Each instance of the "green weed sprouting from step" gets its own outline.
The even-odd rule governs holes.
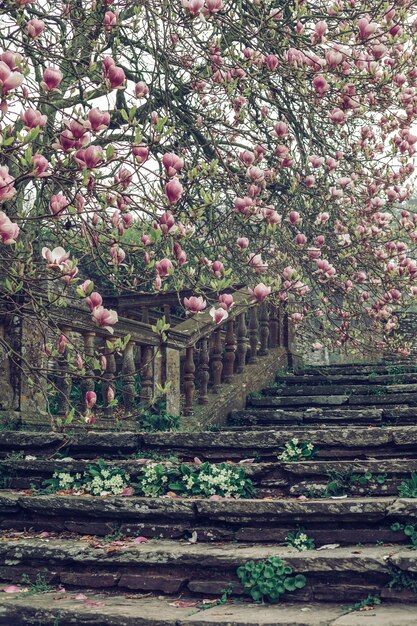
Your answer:
[[[409,590],[413,592],[413,593],[417,594],[417,575],[411,573],[407,573],[394,566],[390,566],[388,570],[390,575],[391,575],[391,579],[388,585],[388,589]]]
[[[351,605],[344,607],[344,610],[348,613],[358,611],[366,607],[373,607],[381,604],[381,598],[377,595],[373,595],[369,594],[366,598]]]
[[[404,525],[397,522],[391,525],[391,531],[396,532],[403,531],[405,536],[408,537],[411,543],[411,547],[414,549],[417,549],[417,525],[410,524]]]
[[[315,546],[314,539],[310,537],[305,533],[301,530],[298,530],[293,533],[289,532],[286,538],[287,545],[295,548],[299,551],[314,550]]]
[[[410,480],[403,481],[398,488],[398,493],[400,497],[407,498],[417,498],[417,473],[412,471]]]
[[[144,430],[148,432],[159,431],[176,431],[180,429],[181,423],[181,417],[171,415],[167,412],[165,402],[159,398],[154,404],[138,415],[139,425],[140,430]]]
[[[224,605],[228,602],[230,596],[233,592],[233,583],[230,582],[221,592],[220,598],[211,602],[206,602],[197,605],[200,610],[205,610]]]
[[[329,473],[330,481],[324,489],[324,493],[329,497],[338,497],[351,494],[354,487],[367,487],[367,493],[371,493],[370,487],[384,484],[386,479],[386,474],[375,475],[370,472],[366,472],[363,474],[352,473],[348,471],[346,472],[335,472]]]
[[[107,535],[103,537],[102,541],[107,543],[111,543],[112,542],[117,541],[123,538],[123,534],[120,529],[120,525],[118,524],[111,524],[112,532]]]
[[[280,597],[287,592],[291,592],[304,587],[307,581],[305,576],[300,574],[294,574],[292,567],[282,561],[279,557],[270,557],[263,561],[249,561],[237,569],[237,574],[243,587],[245,594],[250,595],[252,599],[257,602],[269,602],[274,603],[279,601]]]
[[[28,590],[26,593],[29,595],[33,595],[39,593],[44,593],[52,591],[52,586],[48,583],[47,583],[45,575],[48,574],[47,568],[44,568],[45,574],[38,572],[34,580],[30,578],[27,574],[23,574],[21,578],[23,584],[28,585]]]
[[[294,462],[310,460],[319,452],[312,442],[302,441],[300,443],[299,438],[295,437],[284,444],[282,453],[278,455],[277,460],[283,462]]]
[[[147,459],[155,461],[178,463],[180,462],[180,458],[174,454],[166,454],[158,452],[146,450],[142,450],[138,449],[132,456],[131,458],[138,459]]]
[[[248,394],[247,399],[249,400],[256,399],[254,400],[261,399],[265,396],[264,395],[262,392],[250,392],[252,393]]]

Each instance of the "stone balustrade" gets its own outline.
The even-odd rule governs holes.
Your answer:
[[[171,415],[191,415],[198,405],[208,405],[212,397],[222,393],[225,387],[233,385],[236,376],[243,375],[248,367],[262,362],[277,347],[286,355],[286,364],[291,358],[292,328],[284,305],[276,306],[254,303],[245,288],[234,293],[234,305],[223,323],[216,326],[208,312],[186,318],[179,307],[179,295],[165,294],[125,297],[105,303],[118,309],[119,321],[114,327],[114,334],[95,326],[88,311],[72,306],[50,309],[47,320],[32,319],[28,312],[18,322],[0,318],[0,362],[1,386],[0,415],[34,423],[48,423],[52,388],[56,414],[64,416],[69,413],[75,390],[81,413],[86,392],[94,390],[101,395],[95,408],[102,418],[125,418],[139,414],[162,390],[166,397],[166,410]],[[48,357],[45,345],[49,336],[56,338],[61,333],[68,341],[66,348],[53,358]],[[170,326],[164,338],[155,329],[155,322],[163,316]],[[8,350],[11,340],[16,349],[13,358]],[[82,366],[76,364],[77,354],[82,358]],[[116,395],[118,399],[117,411],[113,399]],[[13,324],[18,327],[18,333],[13,332]]]

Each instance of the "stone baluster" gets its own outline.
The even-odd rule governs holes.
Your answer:
[[[149,324],[149,311],[148,307],[142,307],[141,310],[141,321],[146,324]]]
[[[195,388],[195,375],[194,352],[194,347],[190,347],[186,349],[186,355],[184,365],[184,392],[185,398],[184,409],[183,413],[187,416],[192,414],[192,409],[194,392]]]
[[[234,331],[234,319],[229,319],[226,324],[225,351],[223,359],[224,361],[223,372],[224,378],[224,382],[228,384],[232,382],[233,378],[236,345]]]
[[[142,346],[141,353],[142,353],[141,370],[141,402],[148,403],[152,400],[153,386],[153,351],[152,346]]]
[[[58,372],[58,379],[57,386],[59,394],[59,414],[63,415],[67,415],[71,408],[70,397],[72,386],[72,382],[68,365],[68,351],[66,347],[65,349],[59,356],[57,360]],[[71,328],[63,325],[60,329],[62,335],[66,337],[69,342],[71,342]]]
[[[93,364],[94,354],[94,342],[96,333],[91,331],[86,331],[82,333],[84,345],[85,367],[85,375],[81,385],[81,387],[84,397],[87,391],[94,391],[95,387],[94,378]]]
[[[249,363],[253,363],[257,361],[258,341],[258,329],[257,306],[253,306],[250,311],[249,333],[250,355],[249,359]]]
[[[270,352],[268,347],[269,343],[269,318],[267,305],[264,301],[259,307],[260,311],[260,328],[259,326],[260,344],[259,355],[265,356]]]
[[[277,348],[280,344],[280,328],[279,311],[279,307],[275,306],[270,306],[269,324],[269,328],[270,332],[269,337],[269,344],[271,348]]]
[[[171,306],[169,305],[164,305],[163,309],[164,313],[165,321],[167,324],[171,324]]]
[[[211,359],[211,368],[213,380],[213,387],[212,389],[213,393],[219,393],[221,386],[221,379],[223,366],[222,359],[222,348],[221,329],[217,328],[214,332],[213,337],[213,341]]]
[[[10,362],[8,356],[5,326],[0,322],[0,409],[12,409],[14,406],[14,391],[11,382]]]
[[[123,399],[126,416],[133,412],[136,394],[135,383],[135,374],[136,370],[134,357],[135,341],[129,341],[123,353],[122,373],[123,391]]]
[[[248,349],[247,330],[246,317],[246,313],[242,313],[238,316],[237,325],[237,338],[236,361],[236,373],[243,373],[245,368],[246,360],[246,354]]]
[[[106,370],[103,376],[104,379],[102,388],[102,392],[104,407],[104,412],[106,416],[111,417],[113,414],[113,407],[109,405],[110,399],[114,398],[115,392],[116,358],[115,360],[114,345],[114,338],[105,338],[105,353],[107,364]]]
[[[200,385],[199,404],[208,404],[208,393],[209,371],[209,357],[208,338],[203,338],[200,343],[200,350],[199,373],[199,377],[198,375]]]

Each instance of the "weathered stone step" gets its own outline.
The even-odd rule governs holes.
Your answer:
[[[342,544],[407,541],[403,533],[392,531],[391,526],[394,522],[407,523],[417,523],[417,500],[394,497],[348,497],[340,499],[248,499],[242,500],[226,499],[216,500],[197,498],[189,499],[181,498],[99,497],[60,495],[42,495],[38,496],[2,491],[0,495],[1,528],[5,537],[13,531],[66,532],[99,536],[112,535],[115,530],[123,536],[178,539],[190,537],[196,531],[199,541],[262,542],[266,541],[285,542],[287,534],[301,527],[315,540],[317,546],[334,542]]]
[[[417,552],[400,546],[361,547],[328,549],[300,552],[292,548],[278,547],[274,544],[203,544],[158,540],[140,544],[131,542],[116,546],[98,545],[96,541],[83,541],[71,539],[20,539],[0,542],[0,561],[6,564],[0,567],[0,581],[13,584],[20,582],[23,574],[34,579],[40,571],[45,571],[46,582],[66,587],[89,588],[195,594],[202,596],[217,596],[228,584],[233,583],[233,595],[241,595],[243,591],[235,570],[251,560],[258,561],[273,556],[280,558],[293,568],[294,572],[308,577],[306,586],[291,593],[290,600],[294,602],[329,601],[351,602],[381,592],[389,586],[394,570],[413,577],[417,571]]]
[[[298,385],[284,386],[278,385],[265,388],[262,392],[262,396],[274,396],[282,398],[297,396],[309,396],[314,395],[327,396],[348,395],[346,396],[359,395],[371,396],[369,398],[380,397],[389,394],[417,394],[417,384],[413,383],[403,384],[391,384],[387,385],[377,384],[365,384],[357,385],[345,383],[347,384],[326,384],[314,386],[310,385]]]
[[[358,385],[377,385],[417,383],[417,373],[377,374],[336,374],[330,371],[328,373],[318,374],[302,374],[304,373],[280,375],[276,377],[276,383],[290,387],[298,385],[317,386],[334,384],[337,385],[349,384]]]
[[[386,602],[364,613],[348,613],[346,607],[334,603],[324,604],[320,603],[300,604],[288,603],[275,605],[257,604],[242,601],[230,600],[226,605],[209,608],[205,605],[191,606],[181,606],[181,601],[190,602],[190,598],[182,598],[178,603],[178,597],[162,598],[151,596],[146,597],[96,593],[83,590],[81,594],[87,597],[76,599],[78,593],[53,592],[34,595],[20,594],[4,594],[0,601],[0,625],[5,626],[22,626],[38,624],[49,626],[56,624],[60,626],[247,626],[359,626],[415,626],[415,616],[417,612],[417,604],[401,605],[396,603]]]
[[[411,407],[391,404],[374,407],[358,407],[353,408],[347,407],[335,408],[307,407],[273,408],[251,407],[241,410],[232,411],[229,420],[230,426],[242,426],[246,428],[250,426],[280,426],[284,424],[302,424],[309,425],[316,424],[321,426],[339,424],[345,426],[357,424],[375,426],[384,424],[411,425],[417,424],[417,407]]]
[[[319,448],[318,458],[358,458],[417,457],[417,426],[391,426],[383,427],[339,426],[314,428],[301,425],[277,430],[267,429],[251,431],[191,432],[158,432],[154,433],[114,432],[85,432],[68,436],[58,433],[40,433],[10,432],[4,431],[0,433],[0,457],[6,458],[11,453],[15,454],[20,451],[32,455],[44,455],[59,451],[66,456],[86,458],[108,457],[115,458],[128,454],[136,454],[140,451],[176,454],[185,460],[193,460],[196,456],[203,460],[219,461],[230,460],[239,460],[256,456],[261,460],[275,460],[278,452],[287,441],[294,437],[313,443]]]
[[[285,463],[277,460],[270,463],[260,463],[254,462],[234,465],[238,468],[244,468],[245,473],[252,481],[256,489],[257,497],[269,495],[304,494],[309,490],[309,483],[324,485],[330,482],[331,476],[337,473],[345,475],[370,473],[374,476],[385,475],[385,481],[380,484],[372,480],[364,486],[358,484],[352,485],[349,493],[353,495],[397,495],[400,483],[409,478],[411,472],[417,472],[417,459],[387,459],[356,461],[323,460]],[[89,465],[96,463],[98,459],[40,459],[16,459],[0,460],[0,477],[3,482],[3,488],[16,490],[23,489],[41,488],[45,480],[51,478],[55,472],[68,472],[72,474],[84,472]],[[132,482],[136,481],[146,463],[156,463],[146,459],[118,459],[106,461],[108,466],[122,469],[128,473]],[[177,464],[167,463],[168,468]]]
[[[347,363],[345,364],[340,364],[313,366],[307,366],[296,372],[298,373],[318,375],[325,375],[329,373],[337,375],[348,375],[355,374],[363,375],[384,374],[395,375],[399,373],[416,373],[416,366],[412,363],[391,363],[387,364],[379,363],[369,363],[357,364]]]
[[[409,405],[413,406],[417,405],[417,391],[412,393],[404,392],[394,392],[381,395],[345,394],[333,395],[296,395],[280,396],[266,395],[248,399],[248,406],[261,407],[292,407],[296,406],[319,407],[342,406],[362,405],[367,406],[381,405],[400,404]]]

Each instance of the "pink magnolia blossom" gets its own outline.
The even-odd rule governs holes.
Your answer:
[[[88,409],[89,409],[93,408],[97,401],[97,395],[94,391],[90,390],[85,393],[85,403]]]
[[[11,71],[9,65],[3,61],[0,61],[0,90],[3,96],[7,96],[8,92],[18,87],[22,84],[24,77],[20,72],[16,71]]]
[[[42,115],[40,111],[32,109],[33,108],[28,108],[22,113],[20,117],[26,129],[30,129],[38,127],[44,127],[47,122],[47,115]]]
[[[9,170],[7,166],[0,166],[0,203],[8,200],[14,196],[16,192],[14,185],[14,178],[9,174]]]
[[[346,116],[344,112],[339,108],[335,108],[330,112],[329,116],[330,120],[335,124],[343,124],[346,120]]]
[[[43,75],[43,79],[40,85],[47,91],[52,91],[56,89],[60,84],[63,79],[63,73],[58,69],[53,67],[49,67],[45,69]]]
[[[288,133],[288,125],[283,121],[279,121],[274,127],[275,132],[277,136],[281,138],[286,136]]]
[[[63,269],[65,261],[69,260],[70,253],[67,253],[60,245],[51,250],[47,247],[42,247],[42,257],[47,260],[49,268],[54,269]]]
[[[236,242],[238,246],[241,250],[248,248],[249,244],[249,239],[245,237],[239,237]]]
[[[318,95],[323,95],[329,90],[330,86],[329,84],[323,75],[316,75],[313,80],[313,86]]]
[[[97,292],[92,292],[85,300],[89,306],[91,311],[94,311],[95,308],[101,306],[102,304],[102,296]]]
[[[261,302],[267,298],[271,293],[271,287],[267,286],[263,283],[259,283],[252,289],[248,288],[250,295],[254,297],[254,298],[257,302]]]
[[[64,210],[68,207],[69,203],[68,199],[60,193],[55,195],[51,196],[49,204],[51,213],[55,216],[59,217],[63,214]]]
[[[113,335],[114,330],[111,325],[118,323],[118,316],[117,311],[106,309],[101,305],[95,307],[92,312],[92,318],[95,323],[100,327],[104,328]]]
[[[218,299],[220,306],[221,307],[228,311],[229,310],[233,307],[234,303],[233,295],[231,294],[221,294]]]
[[[253,253],[249,254],[249,265],[254,269],[256,273],[263,273],[267,270],[268,266],[268,264],[263,261],[261,255],[259,254],[258,254]]]
[[[223,7],[223,0],[206,0],[205,2],[208,12],[214,14],[219,12]]]
[[[174,179],[165,184],[165,194],[170,204],[174,204],[179,201],[183,194],[184,190],[181,184],[178,179]]]
[[[255,161],[255,157],[254,153],[248,150],[244,150],[239,154],[239,158],[242,163],[248,167],[252,165]]]
[[[206,300],[201,296],[197,297],[192,295],[190,298],[184,298],[184,305],[187,310],[187,314],[192,315],[198,313],[200,313],[206,308],[207,304]]]
[[[149,149],[146,145],[142,144],[133,147],[132,151],[134,156],[137,163],[142,164],[148,159],[149,155]]]
[[[173,269],[173,265],[170,259],[166,258],[164,258],[155,263],[155,268],[157,272],[160,277],[164,277],[168,275]]]
[[[299,224],[301,222],[301,218],[300,214],[296,211],[291,211],[288,216],[286,222],[287,220],[290,224],[295,225]]]
[[[28,21],[26,25],[26,29],[28,34],[32,39],[36,39],[37,38],[41,35],[44,30],[45,26],[44,22],[38,19],[34,18],[32,18],[32,19]]]
[[[222,307],[217,309],[213,306],[210,310],[210,315],[215,323],[217,325],[221,324],[224,320],[228,318],[228,311],[223,308]]]
[[[62,334],[61,334],[58,340],[57,346],[58,352],[62,354],[65,353],[68,344],[68,340],[66,336]]]
[[[291,320],[296,323],[298,323],[302,321],[304,317],[302,313],[296,312],[290,315],[291,319]]]
[[[359,37],[362,39],[367,39],[377,30],[378,26],[376,23],[370,21],[367,17],[362,17],[364,18],[359,19],[358,23]]]
[[[148,96],[149,94],[149,88],[146,84],[145,82],[141,81],[135,84],[135,94],[137,98],[143,98]]]
[[[1,242],[5,245],[10,245],[16,243],[16,240],[19,234],[20,230],[17,224],[13,223],[3,211],[0,211],[0,238]]]
[[[98,108],[92,108],[88,114],[88,119],[91,129],[95,132],[102,130],[108,127],[110,123],[110,114],[106,111],[102,111]]]
[[[93,169],[98,166],[103,159],[103,149],[99,146],[92,145],[87,148],[78,150],[75,152],[74,157],[77,163],[78,167],[82,168],[85,167],[88,169]]]
[[[217,260],[212,263],[211,269],[215,277],[219,278],[222,274],[224,270],[224,267],[222,262]]]
[[[200,13],[202,9],[204,4],[204,0],[182,0],[181,4],[183,8],[187,10],[192,16],[196,16]]]
[[[37,153],[38,154],[33,155],[32,160],[33,168],[34,168],[32,173],[36,177],[44,177],[48,175],[47,168],[48,170],[49,163],[46,158],[42,155]]]
[[[110,11],[107,11],[104,16],[103,23],[105,30],[111,31],[116,25],[117,27],[117,16],[114,12]]]
[[[165,153],[162,159],[162,162],[168,176],[171,177],[177,175],[184,165],[184,160],[176,155],[175,153]]]

